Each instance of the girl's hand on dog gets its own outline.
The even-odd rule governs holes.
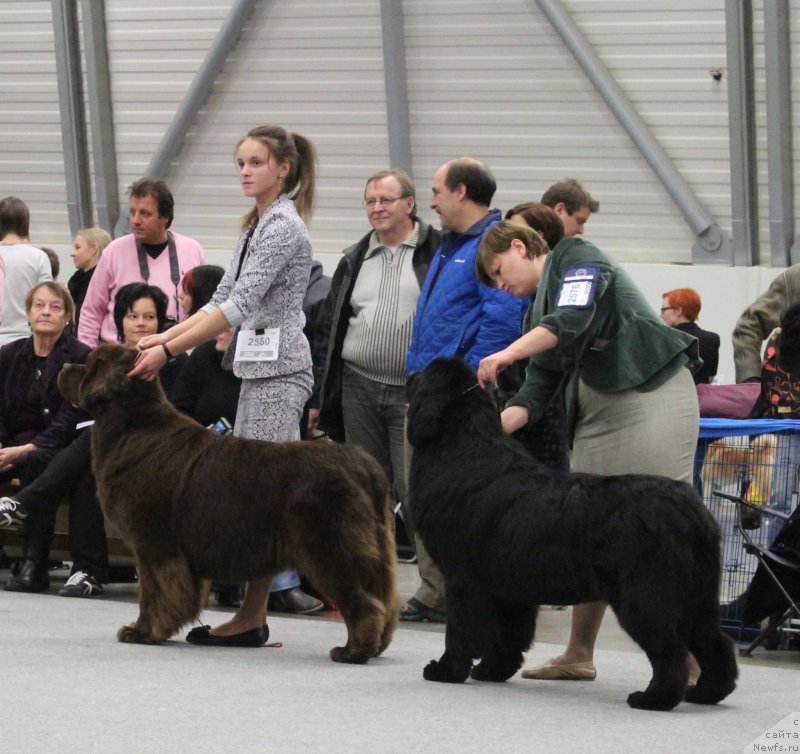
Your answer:
[[[155,379],[159,371],[167,361],[167,357],[160,342],[153,345],[157,347],[151,347],[140,352],[134,364],[134,368],[126,375],[131,378],[136,378],[147,381],[151,381]]]

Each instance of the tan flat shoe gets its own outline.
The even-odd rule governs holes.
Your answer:
[[[577,663],[563,664],[553,664],[552,660],[540,666],[523,670],[522,677],[526,679],[541,680],[574,680],[591,681],[595,680],[597,673],[592,661],[586,661]]]
[[[696,686],[701,673],[700,667],[695,657],[690,652],[687,656],[687,667],[688,673],[687,688],[692,688]]]

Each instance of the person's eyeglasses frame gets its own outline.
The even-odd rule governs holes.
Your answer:
[[[399,196],[393,198],[387,197],[383,197],[367,199],[362,200],[362,206],[367,209],[371,209],[375,207],[379,204],[383,207],[387,207],[400,200],[407,198],[407,196]]]

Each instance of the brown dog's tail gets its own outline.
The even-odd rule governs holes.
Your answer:
[[[369,490],[375,516],[375,530],[380,562],[379,574],[375,586],[377,592],[375,596],[381,602],[386,621],[380,642],[379,654],[384,651],[390,642],[399,620],[399,608],[396,577],[397,567],[393,521],[393,512],[388,481],[382,467],[370,456],[365,453],[365,471],[368,476],[366,488]]]
[[[380,644],[380,652],[384,651],[389,644],[399,621],[399,605],[397,591],[397,561],[393,523],[393,511],[387,494],[384,499],[383,518],[378,520],[376,526],[376,533],[379,547],[383,550],[382,554],[386,567],[383,572],[384,581],[381,598],[385,607],[386,621]]]

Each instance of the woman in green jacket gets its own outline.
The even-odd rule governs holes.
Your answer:
[[[538,419],[560,390],[564,390],[573,445],[573,471],[606,474],[641,473],[657,474],[691,483],[699,420],[696,393],[691,373],[700,363],[696,339],[664,324],[626,273],[610,257],[580,237],[564,238],[550,253],[541,238],[525,226],[503,221],[484,236],[476,261],[478,277],[519,297],[536,296],[526,315],[523,336],[503,350],[481,360],[477,376],[482,386],[496,382],[498,371],[519,360],[529,358],[524,386],[506,405],[500,419],[508,434]],[[599,602],[574,606],[570,641],[564,653],[538,668],[523,671],[523,678],[594,680],[593,649],[606,606]]]

